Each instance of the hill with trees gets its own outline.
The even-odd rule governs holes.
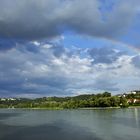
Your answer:
[[[10,100],[11,99],[6,99],[4,100],[0,99],[0,108],[34,108],[51,109],[73,109],[82,108],[86,108],[111,107],[128,107],[127,98],[126,98],[122,96],[121,97],[115,96],[111,96],[111,93],[107,92],[105,92],[101,94],[91,94],[87,95],[87,94],[75,96],[73,97],[47,97],[32,99],[27,99],[23,98],[15,99],[17,98]]]

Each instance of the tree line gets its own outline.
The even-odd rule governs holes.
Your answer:
[[[13,101],[10,100],[0,101],[0,108],[36,108],[61,109],[69,109],[84,108],[101,107],[128,107],[127,99],[122,96],[122,97],[115,96],[111,96],[111,93],[107,92],[105,92],[101,94],[92,94],[86,95],[88,94],[82,95],[71,97],[46,97],[34,99],[17,99]]]

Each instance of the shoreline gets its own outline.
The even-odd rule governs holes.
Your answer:
[[[24,109],[29,110],[107,110],[111,109],[109,110],[114,109],[131,109],[140,108],[140,106],[130,106],[126,108],[116,107],[99,107],[85,108],[68,108],[70,109],[63,108],[0,108],[1,109],[8,109],[12,110],[13,109],[13,110],[15,109],[19,109],[23,110],[21,109],[26,110]]]

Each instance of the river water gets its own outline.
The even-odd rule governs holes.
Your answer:
[[[11,109],[0,109],[0,140],[140,140],[140,109],[135,108],[133,109],[119,109],[97,110],[31,110]]]

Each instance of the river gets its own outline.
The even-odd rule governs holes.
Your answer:
[[[96,110],[30,110],[22,109],[24,110],[18,109],[0,109],[0,140],[140,140],[140,109],[135,108],[133,109],[118,109]]]

